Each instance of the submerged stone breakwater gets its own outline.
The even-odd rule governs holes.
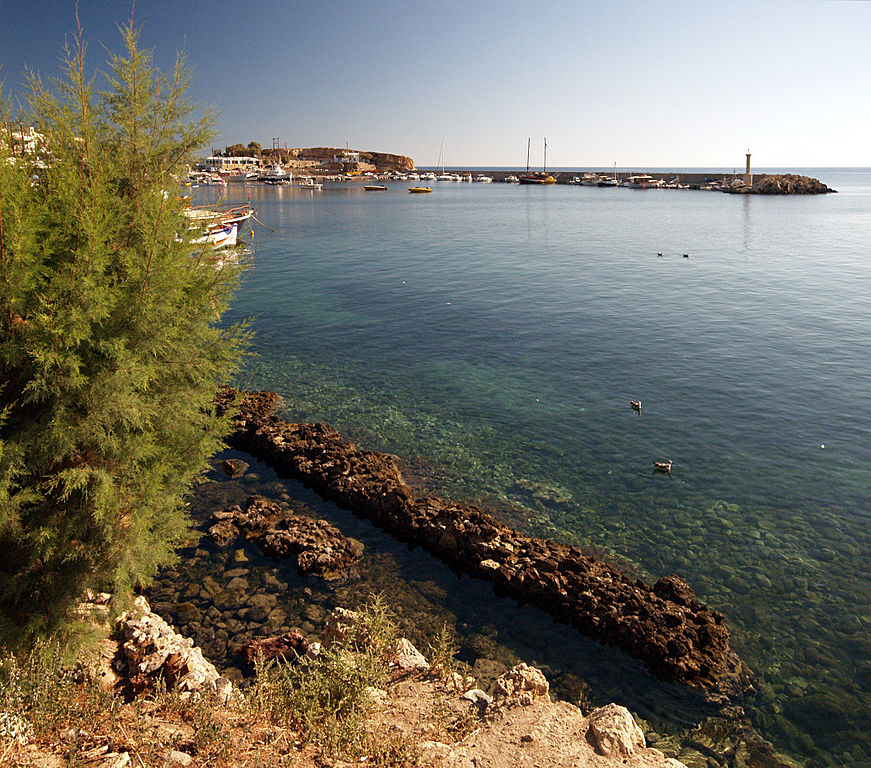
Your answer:
[[[344,440],[336,430],[324,424],[289,424],[273,414],[279,398],[274,392],[248,393],[239,406],[230,443],[315,488],[321,495],[369,519],[403,539],[423,547],[457,569],[492,583],[499,592],[535,605],[602,642],[610,644],[643,661],[652,672],[662,678],[694,686],[716,696],[740,695],[752,690],[752,674],[730,647],[730,633],[724,624],[722,615],[699,602],[690,587],[676,575],[663,577],[652,586],[633,579],[615,567],[586,555],[577,547],[527,536],[505,525],[480,508],[431,497],[416,497],[403,479],[392,456],[359,448]],[[238,393],[228,388],[217,396],[218,408],[226,411]]]

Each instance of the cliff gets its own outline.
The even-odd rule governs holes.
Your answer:
[[[297,161],[314,161],[318,163],[330,163],[334,157],[349,151],[343,148],[325,147],[311,147],[309,148],[296,148],[262,149],[261,156],[267,160],[275,160],[279,162]],[[414,160],[407,156],[389,153],[369,151],[350,150],[359,154],[361,162],[371,164],[379,171],[395,170],[400,171],[409,171],[415,168]]]

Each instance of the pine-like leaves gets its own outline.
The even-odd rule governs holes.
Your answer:
[[[191,108],[184,96],[189,82],[181,57],[171,77],[154,70],[150,53],[140,49],[133,26],[122,29],[126,52],[109,58],[108,91],[97,95],[85,77],[83,45],[67,53],[65,78],[49,87],[31,76],[30,120],[45,137],[44,163],[23,155],[0,170],[0,516],[0,624],[33,631],[53,627],[85,588],[116,589],[146,582],[160,565],[170,561],[188,533],[182,498],[209,455],[219,446],[223,426],[211,412],[212,395],[236,368],[246,340],[245,328],[222,329],[217,322],[229,303],[238,277],[229,267],[218,271],[194,258],[184,238],[174,178],[210,136],[210,117],[190,122]]]

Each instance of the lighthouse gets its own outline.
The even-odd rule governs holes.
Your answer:
[[[753,180],[751,170],[751,154],[748,149],[748,151],[746,154],[746,162],[745,171],[743,179],[743,183],[747,186],[752,186]]]

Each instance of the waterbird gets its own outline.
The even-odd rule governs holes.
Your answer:
[[[656,253],[657,257],[663,257],[663,253],[662,252],[658,252]]]
[[[664,472],[670,473],[672,464],[672,460],[669,459],[665,462],[659,462],[655,461],[653,462],[654,470]]]
[[[683,253],[683,257],[685,258],[689,258],[690,256],[690,254],[688,253]]]
[[[632,408],[636,411],[640,412],[642,407],[642,403],[639,399],[639,401],[630,400],[630,404]]]

